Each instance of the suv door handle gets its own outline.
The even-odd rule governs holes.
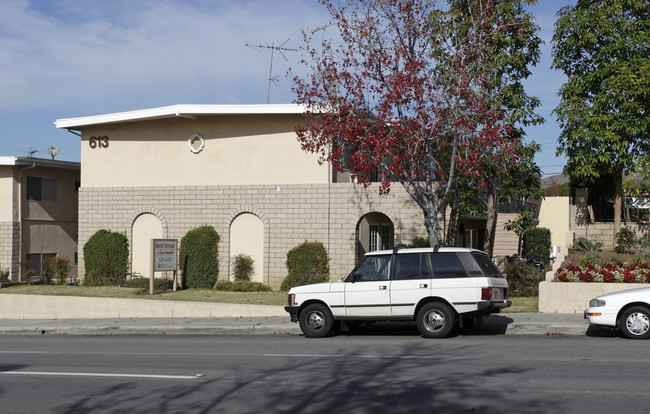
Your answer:
[[[388,287],[384,285],[380,285],[379,288],[379,290],[386,290],[387,288]]]
[[[420,288],[428,288],[428,284],[420,284]]]

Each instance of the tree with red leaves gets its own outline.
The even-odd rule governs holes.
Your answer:
[[[320,162],[329,162],[335,172],[349,172],[358,183],[368,187],[374,175],[380,178],[379,194],[388,194],[392,182],[398,182],[422,209],[426,229],[432,246],[438,243],[440,232],[438,221],[453,187],[461,179],[475,187],[484,187],[483,166],[488,158],[492,164],[517,163],[516,149],[521,140],[513,138],[512,112],[501,104],[503,88],[495,83],[495,74],[502,70],[487,44],[512,29],[513,20],[494,18],[499,0],[467,0],[469,17],[460,22],[454,15],[436,8],[433,0],[319,0],[328,10],[332,19],[330,24],[312,31],[304,31],[304,63],[310,72],[306,78],[294,77],[296,102],[306,106],[305,123],[295,129],[303,149],[320,155]]]

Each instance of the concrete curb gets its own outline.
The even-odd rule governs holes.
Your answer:
[[[288,316],[280,317],[228,318],[151,318],[97,319],[53,319],[31,320],[27,319],[11,320],[0,320],[0,335],[302,335],[298,324],[290,322]],[[470,331],[467,335],[585,335],[589,327],[588,323],[580,315],[572,314],[505,314],[503,315],[492,315]],[[376,323],[376,326],[390,327],[391,323]],[[389,328],[385,331],[390,334]]]

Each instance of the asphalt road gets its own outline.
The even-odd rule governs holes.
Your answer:
[[[443,413],[605,413],[614,412],[629,413],[650,411],[650,342],[626,340],[603,332],[597,336],[541,335],[518,336],[488,335],[459,336],[443,340],[426,340],[407,330],[396,330],[373,331],[316,340],[294,335],[190,336],[7,336],[0,338],[0,402],[2,413],[75,413],[79,412],[132,413],[388,413],[392,412]]]

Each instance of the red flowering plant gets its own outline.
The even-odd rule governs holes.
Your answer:
[[[295,129],[302,149],[319,155],[319,162],[331,164],[334,173],[348,172],[357,183],[365,186],[380,181],[379,194],[388,194],[392,183],[399,183],[422,210],[431,245],[436,245],[440,232],[438,216],[444,210],[460,180],[477,190],[485,187],[488,167],[501,171],[525,161],[521,125],[538,121],[533,112],[540,102],[524,93],[520,81],[529,75],[529,68],[538,60],[539,42],[532,17],[515,0],[451,1],[449,11],[438,9],[434,0],[319,0],[331,16],[330,24],[311,30],[304,29],[303,63],[308,74],[294,77],[295,102],[305,107],[304,122]]]
[[[554,281],[559,282],[581,282],[632,283],[650,283],[650,266],[647,262],[641,263],[633,263],[635,262],[623,263],[619,261],[615,263],[605,263],[601,265],[594,265],[588,264],[582,267],[569,264],[560,268],[556,272]]]

